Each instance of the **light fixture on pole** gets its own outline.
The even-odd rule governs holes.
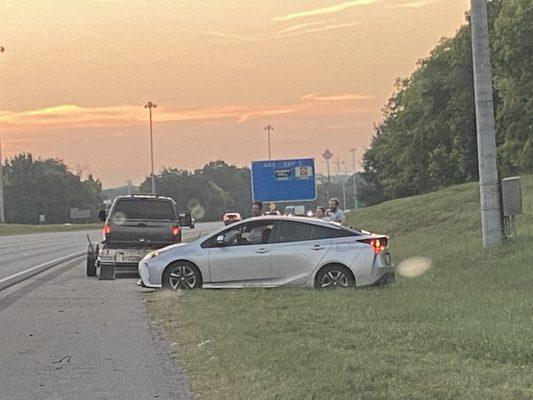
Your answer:
[[[148,103],[143,107],[148,109],[149,111],[149,121],[150,139],[150,143],[151,165],[151,178],[152,194],[155,195],[156,191],[155,192],[155,187],[154,164],[153,141],[152,115],[152,109],[157,107],[158,106],[154,103],[148,100]]]
[[[326,188],[327,196],[327,200],[329,200],[330,196],[329,190],[330,184],[330,173],[329,160],[333,157],[333,153],[328,149],[326,149],[322,155],[322,157],[326,160],[327,168],[327,190]]]
[[[356,180],[356,161],[355,163],[356,155],[356,148],[353,148],[350,150],[352,154],[352,163],[353,183],[354,203],[354,209],[357,209],[357,199]]]
[[[269,124],[265,127],[264,128],[265,131],[267,131],[268,141],[268,158],[270,161],[271,157],[271,144],[270,135],[271,133],[274,129],[274,127]]]

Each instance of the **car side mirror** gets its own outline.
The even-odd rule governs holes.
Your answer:
[[[98,216],[98,217],[101,222],[105,222],[106,220],[106,211],[104,210],[100,210]]]
[[[224,239],[224,235],[218,235],[216,239],[216,243],[219,245],[223,245],[225,244]]]
[[[192,218],[190,214],[188,213],[183,213],[179,214],[179,221],[181,226],[186,226],[191,227],[192,223]]]

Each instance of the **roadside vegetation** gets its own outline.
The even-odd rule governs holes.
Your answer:
[[[96,230],[102,228],[102,223],[92,223],[88,224],[57,225],[35,225],[13,224],[0,224],[0,236],[17,235],[36,233],[55,232],[65,232],[85,230]]]
[[[147,308],[172,344],[172,354],[182,365],[199,399],[477,399],[533,399],[533,350],[530,343],[533,333],[533,245],[533,176],[522,177],[525,214],[518,219],[518,235],[499,248],[483,249],[481,245],[478,186],[474,183],[455,186],[434,193],[391,201],[359,211],[351,217],[351,224],[391,235],[391,249],[395,263],[416,256],[427,256],[432,262],[431,268],[423,275],[416,278],[400,278],[389,287],[331,291],[295,289],[247,290],[200,290],[182,294],[160,291],[146,294]]]

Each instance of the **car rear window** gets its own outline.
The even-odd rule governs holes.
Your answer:
[[[127,219],[142,219],[165,220],[175,220],[176,216],[173,204],[169,201],[150,199],[139,199],[125,200],[126,199],[118,201],[110,218],[115,218],[119,217]]]

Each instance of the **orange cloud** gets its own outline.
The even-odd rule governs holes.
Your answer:
[[[432,4],[433,4],[438,2],[442,0],[416,0],[418,1],[413,1],[406,3],[401,4],[394,6],[388,7],[391,8],[419,8]]]
[[[350,101],[367,100],[371,100],[375,98],[374,96],[370,95],[360,95],[351,93],[347,93],[335,95],[321,95],[317,93],[310,93],[301,97],[302,100],[325,101]]]
[[[333,103],[341,101],[347,102],[351,101],[372,99],[372,96],[351,94],[349,93],[327,96],[314,93],[310,93],[301,97],[301,101],[290,104],[258,105],[229,105],[209,107],[183,107],[159,106],[154,113],[154,122],[206,121],[227,120],[237,123],[242,123],[255,119],[292,114],[307,114],[312,115],[361,112],[367,112],[364,108],[350,106],[344,109]],[[127,126],[137,126],[146,124],[147,118],[146,110],[141,106],[131,105],[92,108],[73,105],[62,105],[40,109],[18,112],[6,111],[0,112],[0,126],[3,131],[22,131],[30,129],[71,128],[110,127]]]
[[[373,4],[377,2],[377,0],[350,0],[334,5],[315,9],[311,9],[298,12],[286,15],[273,18],[270,22],[286,21],[295,19],[335,13],[354,7]]]

